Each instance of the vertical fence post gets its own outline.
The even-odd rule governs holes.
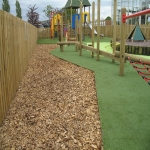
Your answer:
[[[119,75],[122,76],[124,75],[124,70],[125,56],[125,36],[126,30],[125,32],[126,28],[126,21],[124,24],[124,21],[123,23],[121,18],[121,20],[121,36],[120,51],[120,71]],[[126,14],[126,10],[127,9],[123,8],[121,10],[121,17],[123,17],[123,14]]]

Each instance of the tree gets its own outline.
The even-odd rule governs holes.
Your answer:
[[[104,20],[111,20],[111,17],[109,16]]]
[[[29,8],[28,6],[29,10],[27,14],[29,24],[30,23],[36,27],[39,27],[40,22],[39,19],[39,14],[36,12],[34,11],[38,8],[35,8],[36,3],[33,7],[29,6]]]
[[[2,7],[3,10],[7,12],[10,12],[10,8],[9,1],[7,0],[3,0]]]
[[[46,17],[50,18],[50,12],[54,10],[54,9],[51,5],[47,5],[43,11],[44,12]]]
[[[16,16],[21,19],[22,19],[21,13],[21,9],[20,4],[18,0],[16,0]]]

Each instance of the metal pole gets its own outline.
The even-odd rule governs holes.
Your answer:
[[[126,16],[126,14],[122,14],[122,22],[125,23],[126,22],[126,18],[127,19],[139,16],[150,13],[150,9],[146,9],[148,10],[141,11],[130,15]]]

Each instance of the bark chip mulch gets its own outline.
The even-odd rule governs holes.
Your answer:
[[[37,45],[30,61],[29,65],[20,85],[15,97],[12,101],[10,108],[2,125],[0,128],[0,150],[101,150],[102,148],[101,131],[98,108],[98,103],[97,99],[94,79],[94,75],[91,71],[62,60],[54,56],[49,54],[51,50],[57,47],[57,45]]]

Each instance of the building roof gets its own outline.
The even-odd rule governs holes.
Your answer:
[[[74,8],[79,8],[80,7],[80,3],[82,2],[79,1],[82,1],[82,0],[73,0],[68,0],[65,6],[64,5],[64,9],[71,8],[71,7]],[[83,5],[84,7],[91,6],[90,2],[88,0],[84,0],[83,1],[82,3]]]

